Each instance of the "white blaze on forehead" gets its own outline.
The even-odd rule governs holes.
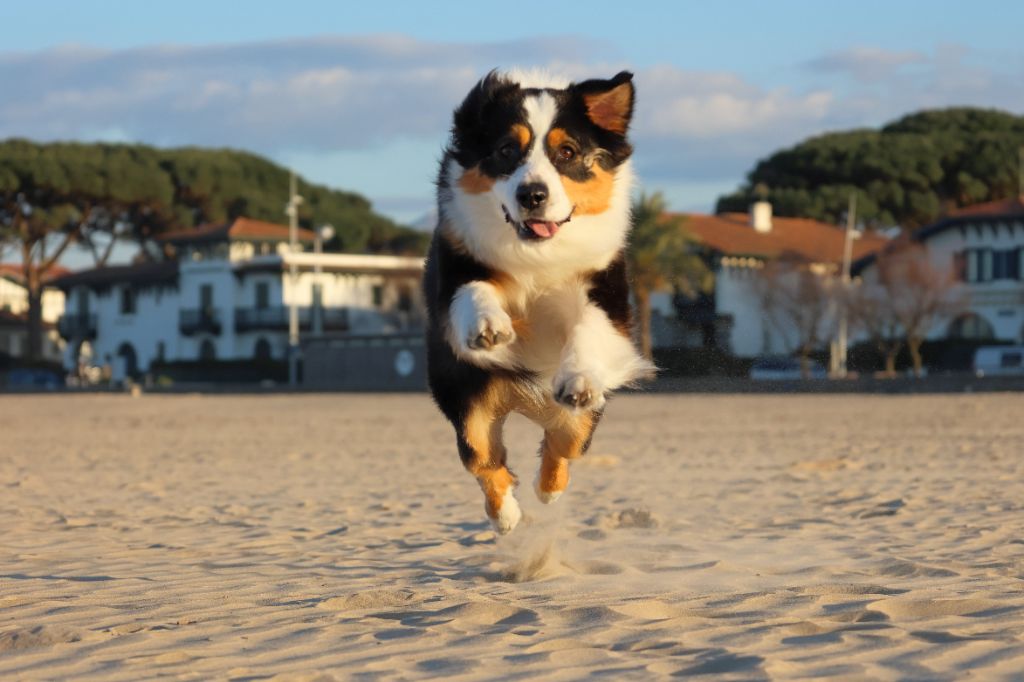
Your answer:
[[[537,148],[539,141],[541,150],[543,150],[543,142],[551,128],[557,111],[557,106],[553,97],[548,92],[543,92],[537,95],[529,96],[524,99],[523,106],[527,115],[527,120],[534,133],[534,152]]]
[[[523,104],[529,126],[533,133],[533,138],[525,162],[513,176],[509,188],[514,193],[519,184],[530,182],[542,182],[546,187],[549,194],[544,219],[556,221],[564,220],[573,208],[565,192],[558,172],[548,157],[545,142],[558,112],[557,102],[548,92],[542,92],[525,98]]]

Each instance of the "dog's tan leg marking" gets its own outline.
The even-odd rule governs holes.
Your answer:
[[[567,412],[554,406],[550,420],[545,425],[544,437],[541,446],[541,464],[535,484],[535,492],[542,502],[549,503],[557,499],[566,488],[569,481],[569,461],[582,456],[587,442],[592,432],[594,424],[591,412],[573,413]]]
[[[465,463],[467,469],[478,481],[485,496],[485,510],[499,534],[509,533],[521,520],[521,512],[512,491],[518,481],[506,465],[507,452],[502,442],[502,429],[508,410],[504,382],[495,381],[471,408],[463,426],[463,438],[471,450],[471,455]]]

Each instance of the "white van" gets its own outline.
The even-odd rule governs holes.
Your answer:
[[[976,376],[1024,375],[1024,346],[984,346],[976,349],[973,361],[973,368]]]

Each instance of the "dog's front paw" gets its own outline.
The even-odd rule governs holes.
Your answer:
[[[567,407],[582,410],[600,410],[605,404],[606,400],[603,387],[593,378],[583,373],[570,373],[556,377],[553,388],[553,394],[556,401]]]
[[[496,347],[512,343],[515,339],[515,334],[510,316],[504,311],[500,309],[481,314],[470,327],[465,339],[466,346],[471,350],[490,350]]]

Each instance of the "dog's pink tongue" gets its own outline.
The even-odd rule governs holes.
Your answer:
[[[558,224],[550,221],[539,221],[534,220],[526,222],[527,226],[538,236],[544,238],[550,238],[555,234],[558,228]]]

